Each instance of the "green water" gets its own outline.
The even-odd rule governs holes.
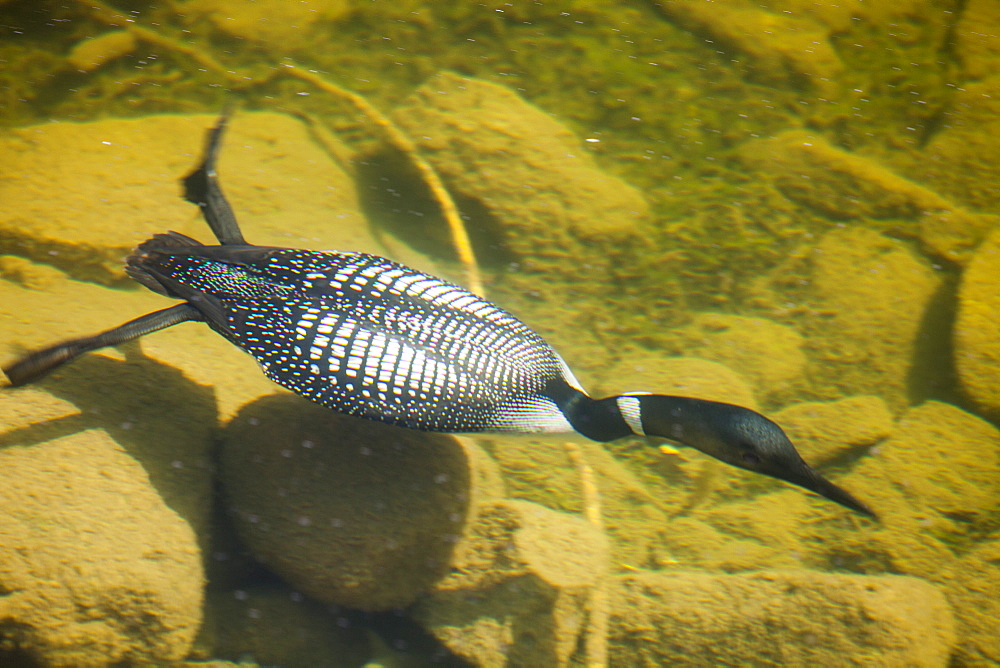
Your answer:
[[[877,509],[881,525],[762,477],[722,469],[687,450],[661,452],[637,441],[577,445],[580,469],[562,438],[479,438],[423,471],[409,460],[396,472],[363,461],[392,461],[393,436],[371,437],[377,456],[320,476],[323,448],[350,448],[313,413],[253,438],[241,432],[243,421],[277,419],[261,398],[274,389],[249,360],[195,325],[151,337],[122,355],[90,356],[31,390],[5,392],[0,447],[20,451],[100,430],[143,467],[161,501],[195,529],[188,539],[206,570],[205,602],[172,635],[153,630],[105,635],[106,647],[89,655],[59,652],[97,642],[76,626],[38,632],[48,620],[0,614],[0,657],[32,666],[82,661],[81,655],[129,663],[185,659],[257,660],[262,665],[362,665],[366,660],[520,665],[987,665],[1000,662],[1000,285],[996,284],[1000,11],[989,1],[915,1],[884,9],[860,2],[0,2],[0,353],[5,364],[26,350],[64,337],[84,335],[162,306],[164,301],[128,285],[118,267],[121,256],[145,235],[171,227],[207,239],[208,232],[172,193],[174,181],[194,166],[200,133],[226,104],[237,106],[227,154],[239,155],[222,166],[248,239],[285,246],[364,239],[368,249],[462,282],[466,274],[426,178],[352,93],[416,145],[461,211],[488,297],[545,335],[594,395],[636,390],[677,393],[754,406],[784,427],[807,460]],[[336,561],[359,590],[304,584],[309,574],[287,577],[287,555]],[[472,458],[451,503],[425,503],[421,476],[432,479]],[[149,144],[129,154],[121,125],[86,125],[56,142],[52,124],[150,122]],[[349,193],[354,238],[321,216],[327,187]],[[216,472],[242,450],[255,452],[237,495]],[[0,551],[0,613],[10,592],[24,587],[12,555]],[[248,535],[272,511],[279,537],[268,553]],[[488,101],[451,109],[435,99],[463,94],[460,77]],[[371,526],[338,546],[335,521]],[[133,615],[76,600],[95,620]],[[123,201],[97,229],[115,185]],[[401,614],[361,613],[399,600]],[[318,73],[331,87],[295,75],[292,68]],[[412,503],[400,496],[401,479],[414,488]]]

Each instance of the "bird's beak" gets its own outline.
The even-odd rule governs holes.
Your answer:
[[[820,495],[832,501],[877,521],[878,517],[874,511],[846,490],[834,484],[803,462],[803,468],[779,477],[784,480]]]

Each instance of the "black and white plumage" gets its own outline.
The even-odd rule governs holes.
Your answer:
[[[572,431],[570,424],[554,402],[542,394],[546,384],[565,378],[580,387],[560,357],[543,339],[510,314],[458,286],[377,256],[359,253],[324,252],[239,245],[206,247],[180,234],[160,235],[145,243],[129,258],[128,273],[156,291],[193,302],[211,327],[254,357],[270,379],[305,397],[337,411],[420,430],[444,432],[516,431]]]
[[[248,245],[217,182],[214,165],[225,126],[225,117],[208,133],[202,165],[184,179],[186,199],[200,206],[220,245],[206,245],[178,233],[159,234],[139,246],[127,261],[127,274],[147,287],[183,303],[141,317],[95,336],[72,340],[32,353],[4,370],[14,387],[29,383],[87,351],[118,344],[187,320],[200,320],[255,358],[270,379],[305,397],[340,412],[420,430],[447,432],[577,432],[601,442],[633,435],[660,437],[696,448],[729,464],[794,483],[872,518],[876,515],[865,505],[806,465],[779,426],[756,412],[734,405],[683,397],[634,392],[595,400],[588,396],[560,356],[536,333],[501,308],[455,285],[375,255],[346,252],[323,252]]]

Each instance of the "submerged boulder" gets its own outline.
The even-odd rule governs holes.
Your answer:
[[[793,327],[770,320],[720,313],[703,312],[695,315],[692,323],[683,329],[685,353],[724,364],[744,375],[759,395],[773,399],[795,396],[805,381],[803,377],[807,361],[803,349],[805,345],[803,338]]]
[[[932,300],[942,281],[930,263],[916,255],[906,244],[861,227],[845,227],[828,232],[811,252],[808,283],[803,294],[797,295],[806,309],[801,320],[809,357],[808,373],[823,399],[867,393],[881,396],[893,410],[901,410],[909,404],[911,395],[920,395],[925,390],[914,386],[914,379],[922,378],[931,383],[939,374],[915,366],[932,364],[932,360],[922,360],[918,354],[927,335],[925,319]]]
[[[593,327],[581,327],[580,310],[587,297],[607,301],[607,285],[630,285],[638,251],[646,247],[649,207],[641,192],[616,176],[602,171],[581,141],[570,129],[508,88],[488,82],[445,72],[430,79],[392,112],[392,120],[409,135],[458,200],[483,266],[497,268],[498,279],[492,290],[510,308],[525,310],[534,306],[545,311],[550,332],[573,331],[575,339],[588,341]],[[602,276],[602,281],[589,280],[593,276]]]
[[[211,648],[211,656],[236,662],[249,656],[257,665],[287,668],[313,668],[320,667],[353,668],[365,665],[372,652],[365,629],[355,625],[347,618],[279,582],[252,584],[234,590],[208,591],[206,603],[206,628],[202,635],[202,641]]]
[[[955,639],[954,620],[950,606],[941,591],[924,581],[913,577],[841,575],[808,571],[775,571],[741,575],[716,575],[698,572],[650,572],[619,575],[611,593],[610,665],[867,665],[946,666]]]
[[[602,578],[607,577],[608,547],[605,535],[581,517],[558,512],[527,501],[504,500],[485,505],[476,522],[467,528],[468,547],[449,576],[437,584],[414,608],[414,617],[454,653],[479,666],[515,665],[536,666],[565,665],[576,649],[586,618],[591,594]]]
[[[101,666],[120,663],[172,662],[188,654],[201,622],[203,575],[200,551],[190,526],[162,502],[142,468],[101,430],[91,430],[28,447],[10,447],[0,452],[0,637],[6,650],[12,646],[42,666]]]
[[[954,329],[955,363],[962,389],[982,410],[994,416],[1000,416],[1000,228],[979,247],[964,272],[959,293],[959,306]]]
[[[221,479],[238,532],[256,558],[301,591],[321,601],[364,610],[383,610],[407,606],[448,572],[465,524],[472,519],[481,497],[498,493],[501,484],[487,457],[472,445],[453,436],[414,431],[336,413],[289,394],[267,396],[244,407],[224,431],[221,455]]]
[[[207,129],[215,125],[215,115],[154,115],[139,119],[109,119],[84,123],[59,122],[14,129],[0,139],[0,164],[6,165],[4,181],[0,182],[0,251],[55,265],[75,278],[110,284],[125,279],[121,260],[140,242],[169,228],[203,240],[211,237],[195,207],[181,199],[177,181],[193,169]],[[358,208],[353,182],[310,137],[304,123],[286,114],[253,112],[235,116],[219,157],[219,172],[227,194],[243,224],[243,232],[252,243],[290,247],[339,248],[363,251],[378,251]]]

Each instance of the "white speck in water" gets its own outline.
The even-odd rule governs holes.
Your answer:
[[[448,481],[449,477],[447,474],[441,474],[435,475],[434,482],[438,484],[442,484]]]
[[[236,590],[233,595],[238,600],[242,601],[247,600],[248,596],[247,592],[243,590]]]
[[[289,449],[284,449],[281,451],[281,455],[286,458],[291,458],[292,456],[292,451]]]
[[[303,440],[302,443],[302,447],[305,448],[310,449],[314,447],[314,442],[310,440]]]
[[[182,461],[178,460],[174,460],[171,464],[172,468],[177,469],[182,469],[184,468],[184,464]]]
[[[259,619],[261,616],[261,611],[255,608],[250,608],[247,612],[248,617],[252,619]]]
[[[311,526],[312,522],[310,518],[306,516],[301,516],[297,518],[297,523],[301,526],[306,527]]]
[[[365,446],[364,446],[359,449],[360,454],[363,455],[367,456],[371,454],[371,449]]]
[[[252,426],[258,426],[260,423],[259,419],[252,417],[248,419],[248,423]]]

